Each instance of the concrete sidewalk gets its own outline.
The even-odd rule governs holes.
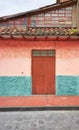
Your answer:
[[[60,110],[62,111],[58,110],[45,111],[47,110],[43,111],[20,111],[6,112],[8,111],[4,112],[0,112],[0,130],[79,130],[79,110]]]

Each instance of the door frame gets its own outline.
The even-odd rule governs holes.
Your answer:
[[[54,85],[55,89],[54,87],[55,93],[53,94],[47,94],[50,95],[56,95],[56,50],[54,49],[32,49],[31,52],[31,71],[32,83],[32,93],[33,91],[33,51],[55,51],[55,56],[54,54],[55,61],[54,59],[55,63],[55,68],[54,66],[55,72],[55,87]],[[31,95],[37,95],[35,94],[31,93],[33,94]],[[46,95],[41,94],[41,95],[45,96]],[[38,95],[39,95],[39,94],[38,93]]]

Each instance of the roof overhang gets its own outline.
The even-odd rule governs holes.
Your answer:
[[[0,40],[18,40],[22,41],[20,40],[31,41],[79,41],[79,36],[36,36],[38,37],[34,36],[29,37],[31,36],[29,36],[27,37],[23,35],[18,36],[14,35],[16,36],[11,35],[7,35],[3,36],[5,35],[1,36],[0,34]]]

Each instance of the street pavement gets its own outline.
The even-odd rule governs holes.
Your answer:
[[[79,110],[59,110],[61,111],[57,110],[50,110],[46,111],[47,110],[43,111],[20,111],[4,112],[0,112],[0,130],[79,130]]]

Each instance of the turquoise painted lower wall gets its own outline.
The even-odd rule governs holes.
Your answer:
[[[24,76],[0,76],[0,96],[28,96],[32,95],[32,77]],[[60,76],[56,76],[56,95],[79,95],[79,76],[64,76],[58,75]]]
[[[57,76],[56,79],[56,95],[79,95],[79,76]]]
[[[23,76],[0,76],[0,96],[21,96],[32,95],[32,83],[31,85],[32,81],[32,78],[31,77]]]

